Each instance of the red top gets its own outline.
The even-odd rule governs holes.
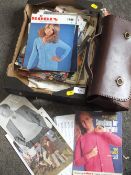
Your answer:
[[[111,155],[110,150],[110,145],[117,146],[117,147],[122,146],[122,139],[118,136],[112,133],[108,132],[96,132],[95,131],[88,133],[88,132],[83,135],[81,135],[77,141],[76,145],[75,150],[74,164],[77,166],[83,166],[84,164],[85,170],[85,171],[89,171],[106,172],[114,172],[114,169]],[[97,147],[98,152],[96,156],[89,158],[86,156],[85,155],[91,152],[93,148],[94,148]]]

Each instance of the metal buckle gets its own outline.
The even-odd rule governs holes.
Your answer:
[[[116,83],[118,86],[122,86],[124,83],[124,81],[122,77],[121,76],[117,77],[116,82]]]
[[[127,39],[131,38],[131,34],[129,32],[125,32],[124,34],[124,38]]]

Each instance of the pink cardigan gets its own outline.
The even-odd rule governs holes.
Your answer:
[[[110,150],[110,145],[116,146],[118,147],[122,146],[122,139],[118,136],[112,133],[108,132],[96,132],[94,131],[90,133],[86,133],[83,135],[81,135],[77,141],[75,149],[74,162],[75,165],[78,166],[84,166],[85,170],[85,171],[89,171],[106,172],[114,172],[114,169],[111,155]],[[91,158],[86,158],[85,155],[88,154],[96,145],[99,153],[95,156]]]

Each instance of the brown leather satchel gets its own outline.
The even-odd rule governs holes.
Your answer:
[[[88,98],[87,99],[88,103],[91,103],[98,104],[107,109],[114,109],[121,110],[128,109],[129,107],[129,103],[131,96],[131,22],[125,20],[115,16],[111,15],[110,15],[103,18],[102,28],[101,32],[102,31],[100,35],[96,36],[95,40],[96,46],[95,56],[94,60],[93,69],[91,73],[89,88],[87,94]]]

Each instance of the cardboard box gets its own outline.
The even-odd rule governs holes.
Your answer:
[[[45,7],[55,7],[55,6],[60,4],[63,5],[70,5],[82,10],[82,7],[80,8],[80,3],[79,1],[71,0],[66,0],[62,1],[60,0],[44,1],[40,1],[36,0],[38,1],[28,1],[28,2],[25,7],[24,12],[24,20],[21,29],[16,46],[14,54],[12,61],[9,65],[7,71],[7,75],[5,83],[5,89],[6,89],[12,93],[29,96],[36,97],[36,96],[39,97],[58,100],[66,102],[66,101],[69,102],[81,103],[85,104],[86,100],[86,96],[81,94],[74,94],[73,96],[69,96],[67,95],[67,91],[71,91],[74,89],[72,88],[71,88],[57,92],[53,92],[53,93],[45,89],[41,89],[31,88],[28,87],[28,79],[23,77],[19,75],[18,74],[16,70],[14,65],[19,53],[21,48],[23,47],[24,43],[27,39],[28,35],[28,24],[30,20],[32,12],[34,12],[38,11],[38,9]],[[88,9],[89,11],[90,7],[89,9],[91,2],[87,2],[89,3]],[[94,10],[96,16],[98,13],[98,12]]]

